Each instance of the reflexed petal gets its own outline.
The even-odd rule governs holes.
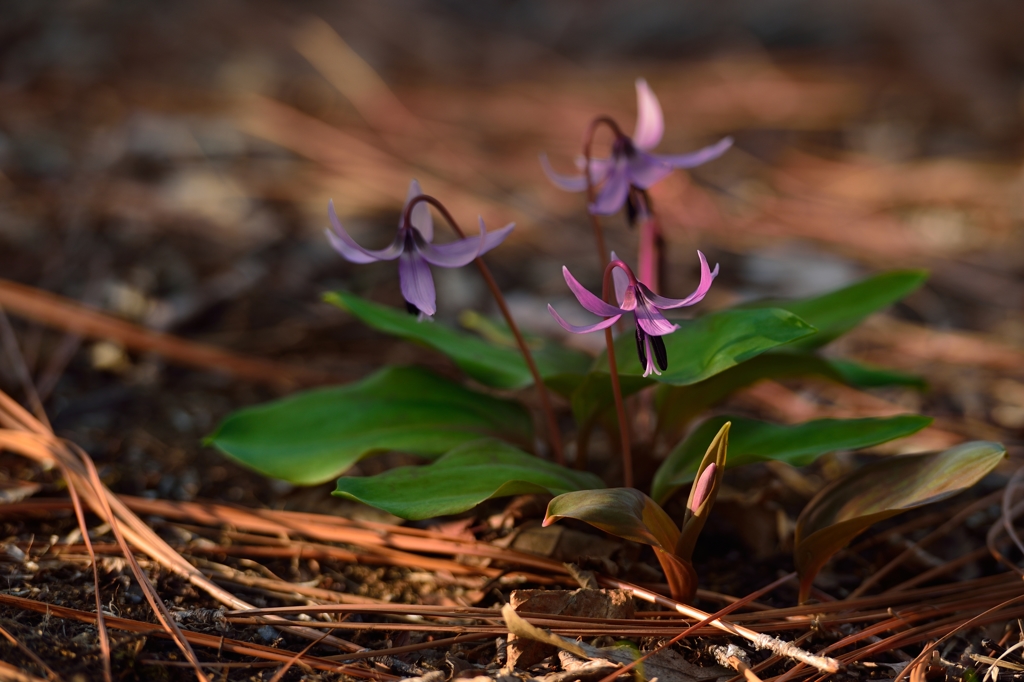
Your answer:
[[[336,214],[332,201],[330,201],[328,213],[333,228],[324,230],[332,246],[348,261],[362,264],[380,261],[395,260],[402,252],[404,247],[401,229],[392,244],[381,250],[370,250],[364,248],[354,241],[343,227]]]
[[[503,228],[490,233],[486,233],[483,221],[479,219],[480,236],[469,237],[447,244],[440,245],[430,244],[421,239],[416,239],[416,247],[424,259],[431,264],[447,268],[460,267],[466,265],[482,254],[498,245],[504,240],[514,227],[514,222]]]
[[[621,268],[615,267],[612,272],[612,276],[616,298],[620,307],[622,307],[627,290],[629,286],[629,277]],[[611,251],[611,261],[620,260],[615,252]]]
[[[592,293],[584,287],[572,276],[567,267],[563,266],[563,275],[567,284],[580,303],[586,310],[602,317],[615,316],[620,315],[625,311],[604,301]]]
[[[655,336],[662,336],[673,332],[680,327],[665,318],[656,307],[642,297],[638,295],[638,302],[636,307],[633,312],[636,320],[636,324],[644,330],[647,334]]]
[[[652,292],[644,284],[640,284],[644,297],[659,309],[672,309],[695,304],[704,298],[719,270],[717,263],[713,272],[709,267],[706,258],[702,252],[698,251],[701,270],[700,282],[696,290],[689,296],[683,299],[671,299],[660,296]]]
[[[632,140],[637,149],[646,150],[652,148],[658,144],[662,138],[664,127],[663,116],[659,101],[644,79],[640,78],[636,80],[637,106],[638,111],[635,130]]]
[[[399,270],[400,286],[404,299],[425,314],[431,317],[436,311],[436,297],[434,284],[428,264],[414,248],[403,253],[399,261]]]
[[[566,322],[554,309],[549,303],[548,310],[560,325],[567,331],[578,334],[586,333],[603,329],[609,327],[617,322],[621,316],[620,313],[592,325],[577,326]]]
[[[481,232],[484,233],[484,245],[480,252],[481,255],[488,252],[502,243],[508,235],[515,227],[515,223],[510,223],[502,228],[491,232],[485,232],[485,227],[482,218],[478,217]]]
[[[425,202],[419,202],[413,209],[410,218],[410,224],[418,230],[420,234],[426,242],[431,242],[433,238],[433,223],[429,205]],[[417,180],[413,179],[410,184],[404,206],[407,206],[413,198],[423,193]]]
[[[725,153],[733,145],[733,138],[727,137],[714,144],[689,154],[675,155],[653,155],[656,159],[675,168],[692,168],[703,164],[717,158]]]
[[[628,175],[631,184],[641,189],[647,189],[671,173],[674,168],[660,160],[658,156],[638,151],[635,156],[628,161]]]
[[[585,191],[587,186],[586,179],[582,174],[577,176],[568,176],[557,173],[551,166],[546,155],[542,153],[540,159],[542,167],[549,180],[558,187],[566,191],[576,192]]]
[[[627,160],[619,159],[597,195],[594,202],[588,207],[591,213],[599,215],[608,215],[613,214],[623,207],[629,190],[629,179],[627,169]]]

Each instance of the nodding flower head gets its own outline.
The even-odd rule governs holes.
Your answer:
[[[589,159],[589,168],[585,157],[578,158],[576,164],[581,173],[588,172],[591,186],[600,188],[589,207],[591,213],[599,215],[612,215],[626,205],[632,223],[638,215],[645,215],[650,208],[646,190],[676,169],[695,167],[721,156],[734,143],[730,137],[692,153],[679,155],[665,155],[649,153],[661,140],[664,130],[663,116],[659,101],[643,78],[636,81],[638,115],[633,137],[627,137],[611,120],[603,117],[599,120],[610,123],[616,135],[609,159]],[[588,185],[586,175],[567,176],[556,173],[549,164],[546,155],[541,154],[541,162],[545,173],[554,184],[567,191],[585,191]]]
[[[566,322],[549,304],[548,309],[562,327],[570,332],[579,334],[605,329],[616,323],[625,313],[633,313],[636,325],[636,338],[638,355],[646,377],[653,373],[659,375],[668,368],[667,352],[662,337],[676,330],[678,326],[665,318],[661,311],[693,305],[704,298],[718,272],[718,266],[711,270],[704,255],[698,250],[701,272],[700,283],[694,292],[684,299],[670,299],[655,294],[644,284],[637,280],[631,269],[612,252],[608,270],[612,276],[618,306],[609,304],[586,289],[563,266],[563,276],[570,289],[585,309],[606,319],[590,325],[578,326]]]
[[[399,277],[402,294],[411,312],[419,312],[420,318],[432,316],[436,311],[436,297],[433,279],[428,264],[448,268],[462,267],[500,244],[514,227],[513,223],[487,234],[482,218],[479,219],[480,236],[468,237],[443,245],[432,244],[433,223],[427,202],[419,201],[408,211],[409,204],[422,194],[419,184],[414,179],[410,184],[405,205],[395,239],[388,247],[378,250],[369,250],[356,243],[343,227],[331,201],[328,211],[332,227],[325,232],[333,247],[347,260],[354,263],[399,260]]]

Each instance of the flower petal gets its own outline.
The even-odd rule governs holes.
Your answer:
[[[325,232],[332,246],[348,261],[362,264],[380,261],[395,260],[402,252],[404,246],[401,229],[392,244],[381,250],[370,250],[364,248],[354,241],[343,227],[336,214],[332,200],[329,204],[328,212],[332,227]]]
[[[546,175],[551,182],[560,188],[566,191],[575,192],[585,191],[587,186],[586,179],[582,174],[578,176],[568,176],[557,173],[551,166],[546,155],[542,153],[539,160]]]
[[[615,159],[611,158],[602,158],[604,159],[591,158],[590,164],[592,183],[595,187],[605,180],[615,164]],[[582,173],[585,166],[585,157],[582,155],[578,155],[575,160],[575,164],[578,170]]]
[[[434,284],[428,264],[414,248],[402,253],[399,262],[399,274],[401,291],[404,299],[426,315],[431,317],[436,311],[436,297]]]
[[[620,315],[625,311],[604,301],[592,293],[584,287],[572,276],[567,267],[563,266],[563,275],[567,284],[578,300],[583,307],[590,312],[604,317]]]
[[[658,160],[675,168],[692,168],[698,166],[722,156],[733,145],[733,138],[727,137],[714,144],[688,154],[676,155],[652,155]]]
[[[464,238],[448,244],[436,245],[428,243],[421,239],[416,240],[416,247],[424,259],[431,264],[447,268],[462,267],[472,261],[477,257],[499,245],[507,236],[514,227],[514,222],[498,230],[487,233],[483,221],[479,218],[480,236]]]
[[[629,286],[629,276],[619,267],[615,267],[612,272],[612,276],[616,298],[621,309],[627,290]],[[611,251],[611,261],[620,260],[615,252]]]
[[[627,160],[623,159],[618,159],[608,178],[602,186],[594,201],[588,208],[591,213],[599,215],[608,215],[613,214],[620,210],[625,202],[629,189],[629,180],[627,168]]]
[[[554,309],[549,303],[548,310],[560,325],[567,331],[578,334],[586,333],[604,329],[611,326],[617,322],[621,316],[620,314],[615,315],[592,325],[577,326],[566,322]]]
[[[668,175],[674,170],[673,166],[665,163],[657,156],[643,152],[638,152],[628,161],[628,177],[631,184],[641,189],[647,189]]]
[[[644,150],[651,149],[659,143],[662,137],[664,129],[663,116],[659,101],[643,77],[636,80],[637,106],[638,111],[635,131],[632,139],[635,146],[639,149]]]
[[[706,258],[702,252],[698,251],[701,271],[700,282],[694,292],[684,299],[671,299],[660,296],[652,292],[644,284],[640,284],[644,297],[659,309],[670,309],[693,305],[704,298],[719,270],[717,263],[713,272],[709,267]]]
[[[655,341],[660,339],[660,337],[653,337],[649,335],[645,335],[646,359],[647,359],[646,363],[645,372],[643,376],[646,377],[653,373],[658,376],[661,376],[661,372],[656,363],[656,353],[654,349]]]
[[[420,234],[426,242],[431,242],[433,238],[433,223],[429,205],[425,202],[419,202],[413,209],[410,218],[410,224],[418,230]],[[407,206],[413,198],[423,193],[417,180],[413,179],[410,184],[404,206]]]
[[[680,327],[666,319],[654,305],[643,296],[637,296],[638,302],[636,307],[633,311],[637,325],[646,333],[653,336],[660,336],[670,334]]]

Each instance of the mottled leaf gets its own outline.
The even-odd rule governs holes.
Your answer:
[[[227,417],[206,441],[236,460],[268,476],[300,484],[316,484],[338,476],[358,460],[374,452],[396,450],[432,459],[456,446],[488,435],[526,444],[532,441],[532,417],[517,403],[488,396],[466,388],[421,368],[386,368],[357,383],[302,392],[274,402],[241,410]]]
[[[710,419],[698,426],[690,436],[674,448],[656,472],[652,485],[652,497],[663,504],[674,492],[694,479],[705,445],[724,423],[732,421],[729,449],[729,466],[733,467],[758,461],[777,460],[796,466],[808,465],[821,455],[840,450],[854,450],[876,445],[913,434],[931,424],[932,418],[916,415],[900,415],[886,418],[836,419],[823,419],[792,425],[776,424],[739,417],[721,416]]]
[[[511,345],[499,340],[489,341],[477,335],[458,330],[436,320],[417,321],[417,317],[404,311],[373,303],[348,292],[340,291],[326,294],[325,300],[349,312],[371,327],[381,332],[423,344],[448,356],[468,375],[482,384],[496,388],[515,389],[527,387],[533,383],[532,376],[517,346]],[[551,341],[538,339],[533,341],[531,351],[540,373],[545,380],[564,374],[585,373],[592,359],[583,353],[567,349]],[[488,329],[501,330],[500,325]]]
[[[1006,449],[999,443],[977,441],[959,445],[940,453],[889,457],[859,469],[827,486],[805,507],[798,520],[795,533],[795,561],[800,577],[800,602],[806,600],[815,576],[832,555],[873,524],[911,509],[948,498],[972,486],[997,466],[1006,455]]]
[[[343,477],[338,480],[335,495],[359,501],[405,519],[418,520],[459,513],[472,508],[487,499],[533,493],[548,493],[556,495],[570,491],[603,487],[603,482],[592,473],[575,471],[538,458],[495,439],[484,439],[458,446],[429,465],[399,467],[371,477]]]
[[[600,490],[583,490],[560,495],[549,502],[543,525],[547,526],[562,518],[574,518],[585,522],[613,535],[635,542],[651,545],[670,553],[674,551],[679,535],[679,530],[664,510],[645,494],[633,488],[612,488]]]

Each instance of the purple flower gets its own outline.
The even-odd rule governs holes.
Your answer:
[[[684,299],[670,299],[655,294],[645,285],[637,280],[630,268],[613,253],[606,274],[611,271],[618,306],[609,304],[586,289],[563,266],[563,274],[567,284],[583,307],[591,312],[606,319],[590,325],[578,326],[566,322],[549,303],[548,309],[562,327],[572,333],[580,334],[604,329],[616,323],[622,315],[632,312],[635,319],[637,349],[640,363],[645,369],[643,376],[647,377],[652,373],[660,375],[668,366],[665,344],[661,337],[671,333],[680,327],[665,318],[660,311],[692,305],[703,299],[718,273],[718,266],[711,270],[704,255],[698,251],[701,269],[700,283],[694,292]]]
[[[721,156],[733,143],[732,138],[727,137],[712,145],[692,153],[680,155],[664,155],[648,153],[662,138],[664,127],[662,111],[658,100],[643,78],[636,80],[638,113],[635,131],[631,139],[617,130],[610,159],[590,159],[589,175],[593,186],[601,185],[593,203],[588,207],[591,213],[602,215],[614,214],[627,203],[632,215],[646,210],[646,190],[677,168],[693,168]],[[545,154],[541,154],[541,162],[547,176],[554,184],[567,191],[585,191],[588,184],[584,175],[568,176],[558,174],[551,167]],[[582,157],[577,159],[577,168],[583,173],[586,162]]]
[[[410,308],[410,312],[417,311],[423,316],[432,316],[436,311],[436,299],[434,283],[428,264],[449,268],[462,267],[502,243],[514,227],[514,223],[487,234],[482,217],[479,221],[480,235],[441,245],[432,245],[433,223],[428,204],[421,201],[414,206],[406,223],[404,210],[395,239],[388,247],[378,250],[368,250],[356,243],[343,227],[337,216],[331,200],[328,211],[332,227],[325,232],[333,247],[347,260],[354,263],[399,260],[399,277],[402,294]],[[417,180],[410,183],[405,206],[422,193]]]

